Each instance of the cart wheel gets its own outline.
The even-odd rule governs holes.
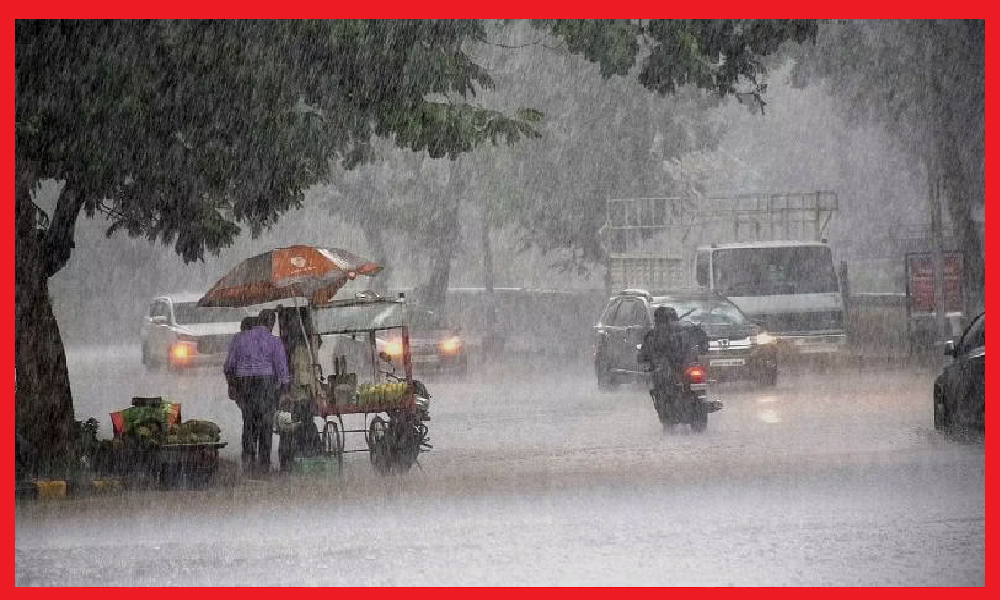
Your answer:
[[[407,473],[415,463],[420,452],[420,447],[425,427],[421,422],[402,417],[393,419],[390,423],[392,434],[392,463],[395,470],[400,473]]]
[[[371,462],[376,473],[380,475],[388,475],[391,471],[392,463],[391,459],[390,442],[386,422],[380,417],[375,417],[370,424],[368,434],[368,441],[370,457]]]
[[[337,423],[332,421],[326,421],[323,430],[323,436],[326,453],[335,456],[338,462],[338,466],[342,466],[343,462],[344,444],[344,440],[340,432],[340,429]]]

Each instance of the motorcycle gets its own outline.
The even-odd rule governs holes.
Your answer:
[[[708,386],[705,369],[698,363],[689,363],[679,376],[669,372],[670,367],[665,365],[653,368],[653,386],[650,392],[659,419],[665,431],[670,430],[677,424],[689,424],[693,432],[702,432],[707,428],[708,414],[722,409],[722,402],[715,400],[708,400]]]

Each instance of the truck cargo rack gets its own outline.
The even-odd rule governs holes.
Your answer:
[[[644,250],[650,237],[664,236],[673,244],[688,247],[693,244],[779,240],[819,240],[825,238],[830,221],[839,207],[837,193],[832,191],[787,193],[752,193],[713,197],[687,198],[671,197],[613,198],[606,201],[606,221],[600,232],[607,254],[635,257],[665,255],[660,249],[653,253]],[[666,254],[679,254],[679,248]]]

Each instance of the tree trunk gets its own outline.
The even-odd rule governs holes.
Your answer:
[[[460,240],[459,221],[459,213],[460,199],[452,185],[446,191],[449,197],[449,201],[442,212],[439,227],[435,228],[436,235],[431,253],[431,271],[423,300],[433,309],[444,311],[446,307],[447,290],[449,286],[451,264],[455,249]]]
[[[965,274],[964,285],[964,291],[966,298],[967,316],[970,320],[985,310],[985,254],[980,235],[978,223],[974,220],[970,214],[964,214],[958,221],[958,236],[962,253]]]
[[[951,192],[952,200],[949,204],[949,212],[956,229],[956,234],[960,250],[963,256],[964,282],[964,290],[967,319],[973,318],[985,309],[985,254],[979,224],[974,215],[979,200],[985,197],[985,188],[981,178],[978,173],[970,177],[958,177]]]
[[[930,211],[931,243],[931,250],[933,270],[935,322],[934,343],[941,342],[952,337],[949,332],[946,314],[946,306],[944,290],[942,212],[941,198],[942,178],[935,161],[929,168],[928,187]]]
[[[51,222],[45,229],[39,227],[36,208],[31,198],[32,185],[22,179],[16,190],[15,291],[15,419],[17,464],[29,473],[54,476],[66,475],[76,460],[74,444],[75,418],[64,347],[54,314],[48,288],[48,278],[65,265],[73,246],[73,230],[81,205],[81,195],[62,194]]]
[[[496,303],[494,291],[494,275],[490,233],[490,226],[489,211],[484,208],[482,218],[482,244],[484,275],[485,299],[485,325],[484,348],[485,352],[491,352],[500,348],[501,344],[496,331]]]
[[[16,278],[15,323],[16,385],[15,406],[16,432],[25,446],[22,450],[26,468],[30,473],[63,473],[73,460],[72,443],[75,418],[64,348],[49,296],[47,277]]]
[[[434,310],[442,311],[446,304],[446,299],[450,278],[450,270],[453,253],[454,243],[450,240],[442,240],[441,244],[433,250],[431,265],[432,269],[428,281],[423,301]]]

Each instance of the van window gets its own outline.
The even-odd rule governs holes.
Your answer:
[[[621,304],[620,300],[615,299],[610,302],[600,318],[600,323],[603,325],[612,325],[617,307]]]
[[[705,251],[698,251],[696,257],[696,281],[699,286],[710,286],[709,265],[709,252]]]
[[[839,291],[831,250],[825,246],[761,247],[722,249],[715,250],[713,260],[714,289],[722,295],[737,297],[792,294],[829,293]]]
[[[631,327],[640,325],[645,323],[643,312],[643,304],[636,300],[625,300],[622,303],[615,317],[615,325],[623,327]]]
[[[163,301],[154,301],[150,306],[150,317],[155,317],[160,316],[165,317],[169,317],[169,311],[167,303]]]
[[[604,322],[605,325],[616,326],[620,326],[622,317],[627,310],[627,301],[619,299],[611,306]]]
[[[632,313],[632,301],[627,299],[621,301],[615,314],[612,323],[612,325],[620,327],[625,327],[629,325],[629,321]]]

